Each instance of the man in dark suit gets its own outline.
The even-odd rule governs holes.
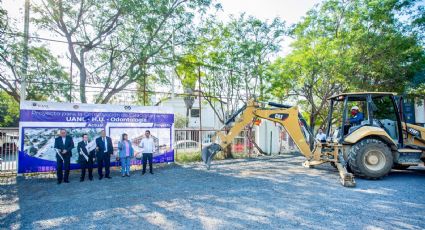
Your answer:
[[[78,161],[81,167],[81,173],[80,182],[84,181],[85,178],[86,168],[88,172],[88,176],[89,180],[93,180],[93,174],[92,176],[93,166],[93,160],[95,156],[95,150],[90,151],[89,153],[86,147],[88,145],[89,141],[88,136],[87,134],[83,134],[83,140],[77,144],[77,151],[79,155],[79,157]]]
[[[57,167],[57,183],[60,184],[62,183],[62,178],[64,183],[69,183],[69,179],[70,161],[72,154],[72,150],[74,147],[73,139],[69,136],[67,136],[67,133],[65,129],[61,129],[60,132],[60,136],[56,138],[55,137],[55,142],[54,147],[56,151]],[[64,176],[63,174],[63,167],[65,171],[65,172]]]
[[[112,142],[111,138],[106,136],[106,134],[105,130],[102,130],[101,135],[101,137],[96,138],[96,154],[98,166],[99,181],[103,178],[103,171],[102,173],[103,165],[105,168],[105,177],[109,179],[111,179],[110,174],[110,158],[113,153],[113,149]]]

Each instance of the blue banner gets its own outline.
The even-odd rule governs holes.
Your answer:
[[[100,136],[100,131],[105,130],[108,136],[112,138],[114,150],[114,154],[111,158],[112,166],[120,164],[114,160],[117,153],[117,146],[123,133],[127,134],[134,147],[136,157],[132,160],[132,164],[140,164],[141,150],[139,144],[143,138],[146,130],[150,131],[155,144],[154,163],[174,162],[173,137],[173,130],[174,116],[172,110],[168,108],[158,107],[150,107],[115,105],[104,105],[61,103],[39,102],[26,102],[21,103],[20,130],[20,146],[18,166],[18,173],[41,172],[56,171],[56,153],[53,147],[54,143],[54,139],[58,136],[60,129],[65,129],[68,135],[72,137],[75,147],[72,151],[71,164],[71,169],[79,169],[77,147],[78,142],[82,141],[82,134],[88,134],[90,143]]]

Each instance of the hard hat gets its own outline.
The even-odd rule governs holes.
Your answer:
[[[359,107],[358,106],[354,106],[350,109],[353,110],[359,110]]]

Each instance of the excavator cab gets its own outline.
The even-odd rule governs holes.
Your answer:
[[[330,98],[330,108],[327,127],[327,136],[332,137],[341,143],[357,130],[363,127],[377,127],[383,130],[389,137],[387,140],[401,147],[403,142],[401,134],[402,130],[400,112],[397,103],[397,99],[394,94],[388,93],[353,93],[351,94],[344,94],[333,97]],[[331,133],[333,129],[338,134]]]
[[[418,165],[424,157],[422,153],[425,143],[414,145],[409,145],[406,139],[408,135],[404,127],[412,127],[413,125],[403,122],[402,100],[393,93],[370,92],[368,93],[348,93],[335,96],[330,98],[330,110],[328,118],[327,130],[327,134],[334,137],[334,141],[336,141],[344,146],[344,159],[347,163],[349,169],[357,176],[372,179],[376,179],[381,178],[389,173],[392,168],[400,169],[404,169],[412,165]],[[335,130],[336,134],[332,135],[331,130]],[[341,111],[336,110],[338,104]],[[417,129],[423,129],[416,126]]]

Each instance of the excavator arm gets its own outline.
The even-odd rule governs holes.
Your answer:
[[[321,151],[325,148],[321,143],[313,143],[314,139],[307,126],[306,122],[299,113],[297,106],[288,106],[270,102],[267,104],[273,108],[268,108],[253,100],[250,101],[230,117],[225,124],[227,127],[227,132],[218,131],[213,138],[213,144],[202,149],[202,158],[208,169],[210,168],[211,162],[215,155],[219,152],[225,149],[242,130],[256,119],[264,119],[276,122],[282,125],[291,137],[298,148],[301,154],[305,156],[308,160],[303,165],[309,167],[327,162],[333,163],[340,172],[341,181],[344,186],[351,187],[355,186],[354,177],[347,171],[340,152],[343,149],[336,145],[325,146],[333,151]],[[326,152],[326,154],[321,153]]]
[[[225,124],[228,126],[232,123],[234,123],[226,133],[219,131],[216,134],[213,138],[213,144],[203,149],[202,154],[202,158],[209,168],[213,157],[220,151],[226,148],[241,131],[249,124],[258,118],[264,119],[280,123],[287,131],[292,138],[302,154],[307,158],[310,158],[312,153],[310,147],[310,145],[305,133],[307,129],[302,126],[303,122],[299,121],[299,116],[297,107],[284,106],[287,108],[269,108],[261,107],[259,103],[255,102],[254,100],[250,100],[248,103],[231,116]],[[278,106],[282,107],[283,105],[272,103],[268,103],[274,106]],[[236,122],[235,118],[241,113],[242,113],[240,117]]]

